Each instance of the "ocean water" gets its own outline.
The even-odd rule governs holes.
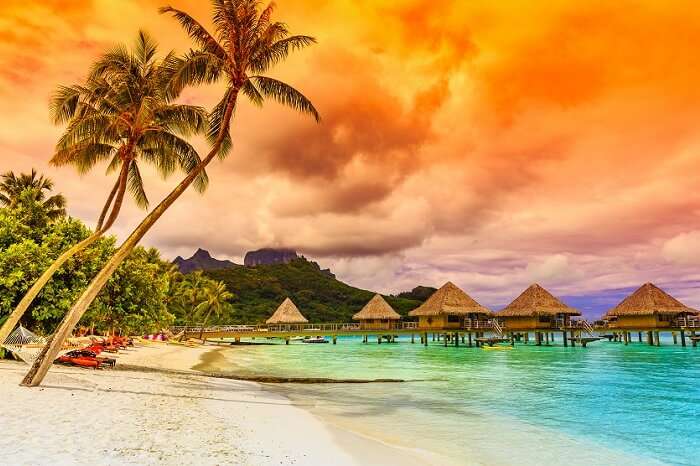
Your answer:
[[[668,337],[659,348],[640,343],[624,344],[604,341],[589,344],[588,348],[555,346],[518,345],[511,351],[491,351],[465,347],[444,347],[442,343],[431,342],[429,348],[402,338],[398,344],[362,344],[361,338],[339,338],[337,345],[280,344],[260,346],[233,347],[224,352],[227,368],[238,374],[344,378],[401,378],[409,381],[405,383],[310,385],[289,384],[272,387],[336,426],[395,445],[438,453],[454,464],[517,465],[579,464],[593,465],[700,464],[700,348],[675,346]]]

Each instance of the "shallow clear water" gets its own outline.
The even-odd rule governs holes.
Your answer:
[[[674,346],[669,338],[659,348],[640,343],[595,342],[587,348],[575,347],[521,345],[510,351],[489,351],[461,346],[457,348],[431,342],[428,348],[403,338],[399,344],[362,344],[360,338],[339,338],[337,345],[309,345],[303,344],[239,347],[224,352],[232,371],[245,374],[343,378],[402,378],[412,382],[353,385],[285,385],[279,389],[298,403],[339,426],[398,445],[441,453],[459,464],[651,464],[700,465],[700,348]]]

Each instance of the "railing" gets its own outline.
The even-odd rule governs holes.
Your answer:
[[[180,326],[172,327],[171,330],[175,335],[184,331],[187,334],[198,334],[201,332],[205,334],[228,333],[258,333],[281,332],[303,332],[324,334],[324,333],[347,332],[360,332],[364,330],[372,331],[383,330],[409,330],[418,328],[418,322],[393,322],[386,324],[378,324],[377,328],[368,327],[364,328],[360,322],[347,323],[299,324],[244,325],[211,326],[203,328],[200,326]]]
[[[496,319],[489,320],[465,319],[464,325],[462,327],[463,329],[470,330],[492,330],[494,327],[494,323]]]
[[[496,334],[501,336],[503,335],[503,331],[502,327],[496,318],[492,320],[493,328]]]
[[[700,329],[700,317],[687,317],[683,318],[676,319],[673,323],[675,327],[682,328]]]

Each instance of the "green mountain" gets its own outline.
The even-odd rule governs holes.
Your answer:
[[[285,264],[260,265],[253,267],[235,265],[229,268],[217,270],[208,270],[204,272],[210,278],[224,282],[229,290],[236,295],[233,305],[233,311],[226,316],[222,316],[221,321],[251,324],[264,323],[286,297],[290,297],[310,322],[350,322],[353,314],[360,310],[373,296],[374,292],[353,287],[338,280],[327,271],[321,270],[317,263],[309,261],[302,257]],[[418,298],[409,292],[403,297],[385,296],[388,303],[403,316],[419,305],[424,299]]]

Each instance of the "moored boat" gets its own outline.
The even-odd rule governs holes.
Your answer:
[[[317,336],[315,337],[307,337],[302,340],[303,343],[315,343],[317,344],[328,343],[330,342],[323,337],[321,336]]]

